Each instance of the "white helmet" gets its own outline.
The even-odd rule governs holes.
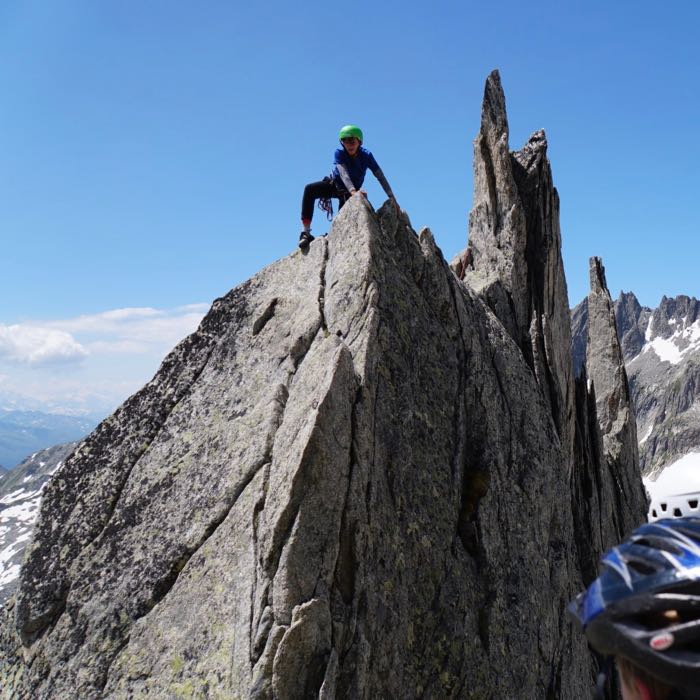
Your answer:
[[[691,515],[700,516],[700,452],[695,452],[684,456],[664,469],[655,481],[645,478],[644,483],[650,496],[650,505],[648,516],[650,522],[663,518],[677,518]]]

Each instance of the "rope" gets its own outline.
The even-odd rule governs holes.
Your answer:
[[[326,213],[327,219],[328,221],[332,220],[333,214],[333,208],[332,201],[330,197],[326,198],[319,198],[318,203],[318,208]]]

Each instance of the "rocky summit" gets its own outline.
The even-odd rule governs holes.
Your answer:
[[[508,151],[505,101],[497,72],[487,81],[476,165],[485,175],[477,179],[471,231],[475,253],[462,282],[446,263],[428,228],[416,235],[407,218],[386,205],[377,212],[361,197],[351,198],[337,217],[328,236],[269,266],[216,302],[198,330],[170,353],[155,378],[84,440],[47,487],[16,597],[6,608],[0,630],[0,678],[5,698],[583,698],[592,693],[595,665],[564,612],[567,601],[582,587],[600,550],[644,518],[637,456],[609,463],[604,440],[620,423],[599,424],[595,396],[619,390],[624,375],[602,371],[595,395],[573,378],[566,286],[561,265],[556,199],[541,131],[516,155]],[[601,530],[606,507],[623,502],[622,516]]]

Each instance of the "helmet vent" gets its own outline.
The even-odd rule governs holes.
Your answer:
[[[670,552],[675,555],[679,555],[682,554],[682,549],[675,541],[670,539],[670,538],[653,534],[646,534],[642,537],[634,538],[633,540],[635,544],[655,550]],[[646,561],[651,554],[650,552],[645,552],[645,556],[641,561]]]
[[[638,561],[630,561],[629,566],[638,573],[644,576],[653,574],[661,569],[660,565],[656,567],[651,565],[647,562],[636,560]]]

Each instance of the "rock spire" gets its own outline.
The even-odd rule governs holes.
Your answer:
[[[573,447],[574,393],[568,297],[561,253],[561,236],[559,224],[559,196],[554,186],[547,154],[547,140],[543,130],[535,132],[520,151],[510,152],[505,99],[498,72],[494,71],[488,77],[485,88],[480,131],[474,142],[474,206],[469,219],[469,242],[473,263],[465,271],[465,281],[481,295],[519,346],[541,386],[562,442],[569,452]]]
[[[585,314],[578,313],[578,323],[587,329],[586,347],[576,384],[577,408],[577,424],[572,497],[574,513],[578,523],[577,530],[589,534],[578,542],[582,572],[586,581],[596,576],[597,560],[601,552],[621,540],[646,519],[647,501],[640,474],[635,418],[622,351],[618,335],[613,304],[607,286],[604,267],[600,258],[592,257],[589,266],[590,290],[585,306]]]

